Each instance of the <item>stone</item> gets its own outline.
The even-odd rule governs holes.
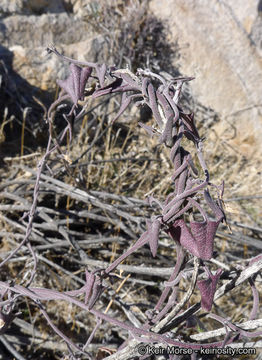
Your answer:
[[[225,1],[205,0],[165,0],[165,6],[157,0],[151,0],[150,5],[151,11],[159,16],[166,25],[170,34],[171,41],[177,41],[180,49],[180,56],[179,69],[182,74],[197,77],[190,83],[194,98],[205,106],[210,107],[222,117],[222,122],[227,122],[236,127],[237,135],[229,141],[243,155],[250,159],[254,154],[254,150],[261,152],[262,148],[261,136],[262,126],[262,111],[261,104],[262,82],[261,55],[261,37],[257,35],[262,32],[260,14],[258,10],[259,1],[248,2],[229,0]]]
[[[58,49],[67,55],[77,59],[84,59],[89,54],[94,34],[90,32],[86,23],[77,19],[73,16],[69,17],[66,12],[60,13],[47,13],[40,15],[14,15],[6,17],[2,20],[0,31],[0,44],[13,52],[12,64],[13,70],[17,72],[28,81],[31,85],[36,86],[45,91],[54,91],[56,87],[56,79],[65,77],[68,70],[68,64],[53,56],[47,55],[46,48],[50,43],[54,43]]]
[[[18,14],[23,13],[23,0],[12,0],[14,1],[6,0],[2,0],[0,6],[0,16],[9,16],[13,14]]]

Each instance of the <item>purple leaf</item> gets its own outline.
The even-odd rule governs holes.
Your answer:
[[[220,222],[224,217],[224,213],[211,197],[208,190],[204,190],[204,196],[206,201],[216,216],[216,220],[211,220],[205,217],[205,220],[201,222],[191,221],[190,224],[190,230],[183,219],[177,219],[170,227],[168,232],[172,238],[179,243],[185,248],[193,255],[198,257],[204,260],[208,260],[212,258],[213,252],[213,247],[215,234],[217,229]]]
[[[92,72],[92,68],[88,67],[86,67],[81,69],[80,77],[79,88],[79,92],[80,100],[83,100],[84,96],[84,92],[86,84]]]
[[[114,123],[121,115],[127,108],[131,102],[132,101],[132,97],[127,97],[127,94],[124,92],[122,96],[120,108],[118,112],[114,118],[113,117],[112,123]]]
[[[92,309],[99,297],[102,293],[105,288],[102,284],[102,281],[100,277],[96,277],[92,290],[92,293],[88,302],[88,309]]]
[[[168,146],[171,147],[173,144],[172,134],[173,124],[174,115],[171,115],[168,119],[166,123],[163,131],[159,141],[160,144],[164,143]]]
[[[150,82],[147,89],[148,89],[149,103],[151,109],[153,113],[153,115],[157,123],[161,130],[163,127],[163,122],[161,118],[161,116],[158,109],[156,95],[155,90],[152,84]],[[141,84],[144,86],[144,83]],[[146,91],[145,89],[144,91]]]
[[[219,223],[219,221],[215,221],[209,220],[201,222],[190,222],[190,230],[183,219],[177,219],[169,228],[167,232],[174,240],[180,244],[185,248],[193,255],[203,260],[208,260],[212,258],[213,252],[213,246],[215,233]]]
[[[128,95],[124,92],[122,96],[121,105],[119,110],[115,117],[113,118],[112,123],[114,123],[121,115],[127,108],[133,99],[137,98],[138,97],[142,97],[138,94],[133,94],[135,95],[126,96]]]
[[[115,75],[120,78],[124,80],[125,84],[126,84],[132,87],[133,88],[135,89],[133,90],[141,91],[140,85],[139,87],[137,83],[128,73],[122,72],[116,72],[115,70],[114,75]]]
[[[214,296],[216,289],[217,283],[222,273],[222,269],[218,269],[215,275],[212,275],[211,272],[206,270],[208,274],[208,279],[199,281],[198,280],[197,285],[200,291],[201,295],[201,306],[203,310],[209,311],[211,310]]]
[[[183,123],[184,123],[185,129],[184,133],[187,138],[195,143],[197,143],[200,141],[200,137],[195,125],[194,119],[194,115],[193,113],[189,114],[186,114],[182,112],[180,112]]]
[[[98,97],[111,93],[115,90],[123,91],[121,90],[120,89],[120,85],[122,84],[123,80],[120,78],[118,78],[108,85],[100,88],[95,91],[92,96],[94,98]]]
[[[57,84],[69,94],[74,104],[78,104],[77,103],[78,100],[83,98],[84,95],[84,91],[86,83],[91,74],[92,70],[90,67],[82,68],[74,64],[70,64],[70,74],[67,79],[63,80],[57,80]]]
[[[208,260],[212,258],[213,254],[213,247],[215,234],[217,229],[220,222],[221,221],[213,221],[208,219],[207,221],[199,222],[192,221],[190,224],[191,232],[195,241],[195,245],[197,249],[197,253],[200,255],[194,254],[204,260]]]
[[[57,80],[57,84],[63,89],[64,89],[66,93],[68,93],[72,100],[74,104],[77,102],[77,98],[74,91],[73,80],[71,75],[65,80]]]
[[[172,181],[176,181],[174,180],[188,167],[189,163],[188,161],[189,157],[188,155],[187,157],[185,157],[181,166],[177,169],[176,170],[172,176],[172,178],[171,176]]]
[[[259,309],[259,293],[255,285],[255,282],[253,278],[249,278],[248,280],[252,290],[253,298],[253,305],[252,310],[249,316],[249,320],[253,320],[256,319],[257,314]]]
[[[171,106],[163,94],[162,94],[157,91],[156,93],[158,101],[162,107],[165,115],[165,118],[168,119],[171,117],[169,116],[173,116],[174,119],[175,115],[174,112]]]
[[[95,280],[95,276],[93,272],[88,272],[88,270],[85,271],[86,278],[86,282],[85,286],[86,290],[85,295],[85,304],[87,304],[89,299],[90,299],[93,287]]]
[[[148,240],[151,252],[153,257],[155,257],[157,252],[158,246],[159,232],[161,227],[161,223],[158,219],[154,219],[153,222],[149,221],[147,222],[148,226],[148,232],[149,238]]]
[[[106,65],[104,64],[97,64],[95,68],[96,70],[97,75],[99,80],[100,86],[103,87],[104,85],[105,77],[107,69]]]

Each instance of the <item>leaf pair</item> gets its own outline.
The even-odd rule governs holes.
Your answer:
[[[167,231],[170,236],[177,242],[189,251],[193,255],[203,260],[207,260],[211,259],[213,255],[213,251],[214,239],[219,223],[223,220],[225,216],[223,212],[219,206],[215,202],[211,197],[208,190],[204,190],[204,197],[207,203],[213,212],[216,218],[215,220],[212,220],[207,217],[203,209],[201,210],[205,220],[201,222],[193,221],[190,222],[188,227],[183,219],[179,218],[173,222]]]
[[[72,100],[75,105],[77,104],[78,100],[83,100],[84,94],[85,86],[92,72],[92,68],[88,67],[82,68],[72,63],[70,65],[70,75],[64,80],[57,80],[57,84],[69,94]]]
[[[218,226],[220,221],[215,221],[209,220],[201,222],[190,222],[190,230],[183,219],[176,219],[167,231],[170,236],[177,242],[182,246],[188,250],[191,254],[203,260],[208,260],[212,258],[213,254],[213,249],[214,237]]]

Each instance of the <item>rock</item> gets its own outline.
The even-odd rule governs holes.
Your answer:
[[[5,16],[15,15],[20,14],[30,15],[31,14],[40,14],[44,12],[51,12],[56,13],[65,11],[62,0],[55,0],[57,1],[49,0],[36,0],[38,1],[32,0],[1,0],[0,11],[0,15]]]
[[[65,77],[69,65],[54,56],[48,56],[45,50],[50,43],[54,43],[60,51],[64,52],[68,56],[83,60],[88,55],[94,34],[90,32],[86,23],[77,19],[73,16],[70,17],[65,11],[61,13],[48,13],[40,15],[14,15],[4,18],[1,25],[0,38],[0,43],[13,52],[13,69],[26,79],[32,85],[37,86],[43,90],[53,91],[56,86],[56,79]]]
[[[23,13],[23,0],[16,0],[12,1],[8,0],[2,0],[0,6],[0,16],[8,16],[14,14],[19,14]]]
[[[254,149],[261,152],[262,148],[261,136],[262,126],[261,96],[262,90],[261,47],[261,16],[258,12],[259,2],[240,2],[232,0],[223,1],[207,0],[165,0],[165,6],[157,0],[151,0],[150,5],[151,11],[159,16],[166,25],[170,33],[171,41],[177,41],[181,50],[180,64],[180,73],[197,78],[190,84],[194,97],[201,103],[212,108],[221,116],[223,120],[231,123],[237,130],[237,136],[230,140],[230,144],[234,145],[242,155],[251,158],[254,154]]]

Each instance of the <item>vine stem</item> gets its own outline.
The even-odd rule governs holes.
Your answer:
[[[161,330],[163,328],[173,319],[188,301],[192,295],[196,285],[199,269],[200,265],[200,261],[198,257],[194,257],[194,267],[192,275],[192,280],[188,290],[184,297],[173,309],[169,314],[156,325],[152,328],[152,331],[159,333]]]

